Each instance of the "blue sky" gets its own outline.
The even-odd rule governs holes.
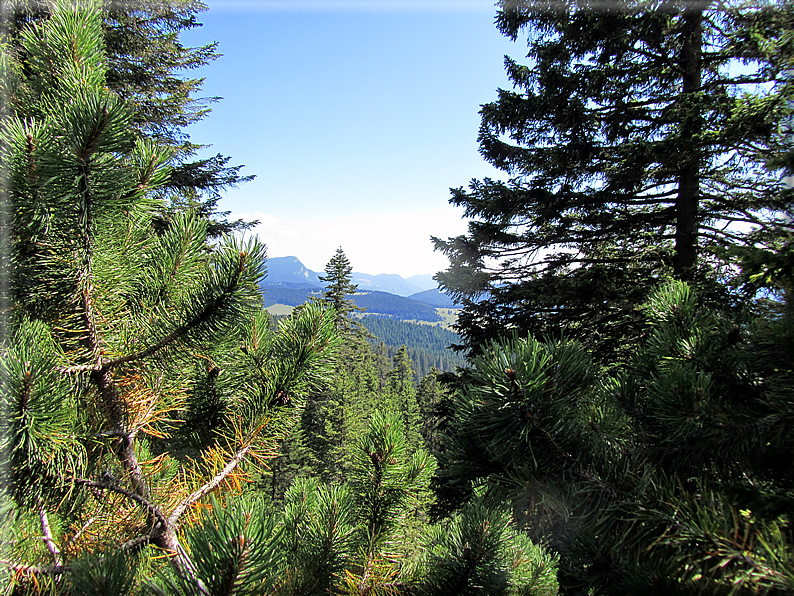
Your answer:
[[[449,237],[466,232],[461,209],[448,205],[450,187],[466,186],[472,178],[505,177],[481,159],[476,142],[480,105],[496,99],[496,88],[509,85],[502,65],[505,53],[520,59],[526,52],[526,42],[512,42],[498,33],[493,23],[496,10],[491,0],[314,1],[208,0],[209,11],[199,14],[203,27],[182,35],[183,43],[192,46],[217,41],[223,57],[196,72],[206,79],[202,95],[223,97],[206,119],[187,129],[194,142],[212,144],[208,152],[232,156],[232,164],[245,164],[244,173],[257,175],[257,179],[227,192],[219,207],[235,216],[262,221],[255,231],[268,246],[270,257],[297,256],[308,268],[321,271],[340,245],[356,271],[368,273],[396,273],[405,277],[436,272],[447,267],[445,256],[433,251],[430,236]]]

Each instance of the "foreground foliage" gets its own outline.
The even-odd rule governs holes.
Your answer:
[[[455,401],[441,474],[450,482],[486,487],[492,494],[510,497],[522,523],[536,540],[544,540],[561,555],[560,580],[565,594],[791,594],[794,590],[794,543],[791,514],[794,509],[792,426],[794,422],[794,328],[790,314],[739,327],[722,315],[699,304],[690,287],[676,281],[658,290],[644,307],[651,324],[642,348],[628,365],[605,373],[576,341],[542,341],[519,336],[492,344],[474,361],[475,369]]]
[[[194,585],[195,562],[183,546],[180,530],[213,491],[238,492],[247,475],[270,458],[303,395],[326,379],[337,344],[332,313],[313,305],[272,331],[257,288],[265,270],[265,246],[226,237],[212,248],[207,243],[207,220],[190,212],[175,215],[165,231],[155,224],[163,199],[156,191],[169,179],[171,149],[134,133],[132,107],[107,87],[101,12],[96,6],[56,5],[51,17],[23,30],[20,51],[2,47],[2,93],[20,108],[4,117],[0,131],[8,185],[3,199],[10,225],[10,289],[13,308],[4,313],[6,334],[0,366],[3,407],[9,418],[2,429],[4,494],[14,503],[14,524],[20,529],[4,548],[12,582],[35,589],[71,589],[77,593],[82,561],[88,552],[112,566],[133,560],[142,574],[158,551],[165,554],[181,582]],[[28,73],[24,78],[17,58],[24,53]]]
[[[434,467],[426,453],[408,454],[403,422],[397,414],[375,412],[370,425],[356,447],[356,458],[350,483],[321,484],[315,479],[297,479],[286,493],[282,508],[275,514],[259,500],[247,500],[221,508],[214,502],[212,511],[186,532],[186,543],[196,563],[195,571],[198,583],[185,582],[167,572],[148,584],[155,593],[187,595],[268,594],[289,596],[339,593],[361,596],[373,594],[406,594],[446,596],[452,594],[519,594],[546,596],[557,594],[555,558],[518,531],[505,504],[477,499],[446,523],[417,530],[410,522],[415,516],[419,493],[426,486]]]

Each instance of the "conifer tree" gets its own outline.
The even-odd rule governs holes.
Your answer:
[[[556,572],[556,557],[531,541],[528,536],[517,528],[507,504],[491,504],[480,496],[465,505],[462,510],[446,522],[430,528],[423,540],[423,551],[417,563],[411,593],[427,596],[433,595],[442,596],[453,594],[461,596],[485,594],[491,595],[522,594],[537,596],[555,596],[558,591]]]
[[[356,293],[357,285],[351,283],[352,275],[352,266],[340,246],[325,267],[326,276],[319,276],[321,281],[325,283],[326,287],[322,299],[334,307],[336,314],[337,328],[341,331],[349,331],[354,330],[360,333],[362,329],[360,324],[352,320],[351,315],[362,310],[348,296]]]
[[[500,90],[497,100],[482,107],[479,141],[483,158],[510,176],[509,181],[474,180],[468,190],[454,189],[450,203],[463,207],[470,222],[468,235],[434,242],[451,259],[452,267],[438,276],[442,286],[465,305],[457,326],[471,348],[513,327],[537,333],[558,333],[561,328],[605,354],[620,352],[627,356],[643,322],[635,310],[668,273],[703,285],[709,269],[723,267],[727,247],[762,245],[776,229],[791,235],[790,200],[767,165],[777,150],[779,125],[790,109],[785,75],[793,53],[791,5],[785,0],[773,2],[558,2],[505,0],[495,19],[499,30],[513,40],[528,35],[528,64],[504,60],[513,89]]]
[[[108,0],[101,3],[103,35],[107,65],[105,84],[128,102],[133,111],[130,125],[138,135],[155,139],[159,143],[170,146],[173,151],[168,179],[154,191],[166,198],[156,215],[157,224],[164,228],[176,213],[188,209],[209,220],[208,234],[212,237],[253,226],[255,222],[231,221],[227,219],[228,212],[218,212],[217,205],[223,190],[254,178],[240,174],[242,166],[228,166],[230,158],[220,155],[196,160],[197,151],[203,146],[191,142],[184,129],[188,125],[205,117],[210,111],[209,105],[220,98],[197,98],[204,80],[188,76],[189,71],[207,64],[219,56],[216,43],[193,48],[183,46],[179,38],[181,32],[198,27],[197,14],[208,8],[199,0],[129,0],[122,2]],[[17,47],[24,72],[28,72],[24,50],[19,43],[24,26],[46,20],[52,9],[52,3],[45,0],[11,0],[4,4],[5,25],[12,44]]]
[[[273,332],[257,287],[265,271],[265,247],[257,241],[224,237],[212,251],[207,248],[208,222],[190,213],[178,214],[162,234],[152,228],[153,215],[163,204],[157,191],[169,178],[172,149],[133,132],[134,108],[107,86],[101,10],[94,3],[54,4],[51,15],[23,29],[19,49],[2,45],[0,84],[12,107],[0,122],[0,147],[7,183],[3,187],[3,208],[11,220],[9,239],[11,308],[3,313],[6,334],[0,347],[0,382],[7,421],[1,429],[3,495],[15,503],[12,522],[19,531],[8,544],[3,563],[12,573],[4,577],[23,590],[70,584],[76,593],[95,593],[110,574],[119,579],[111,593],[129,593],[136,573],[149,574],[155,557],[165,554],[178,582],[201,592],[195,575],[202,562],[184,549],[182,528],[214,494],[236,493],[272,454],[302,399],[330,375],[337,338],[330,313],[314,304]]]
[[[383,407],[383,401],[388,393],[385,389],[385,380],[381,373],[380,357],[373,352],[367,340],[357,335],[347,335],[340,346],[339,355],[332,377],[326,385],[309,395],[296,432],[303,437],[303,445],[298,445],[292,436],[284,442],[274,466],[287,466],[296,471],[298,477],[319,478],[326,483],[347,481],[352,467],[356,445],[366,429],[372,414],[379,408]],[[287,474],[280,474],[280,481],[271,476],[269,489],[273,495],[282,495],[291,479]],[[271,481],[277,481],[278,487],[274,488]]]
[[[366,427],[369,415],[373,412],[382,384],[373,366],[373,355],[365,339],[369,335],[365,328],[352,319],[351,314],[359,310],[348,296],[356,292],[356,285],[351,283],[352,266],[340,247],[326,266],[327,275],[319,277],[327,285],[320,302],[334,309],[336,327],[344,339],[333,379],[324,387],[309,397],[307,410],[301,421],[302,429],[310,452],[304,456],[313,461],[313,474],[327,482],[345,480],[352,464],[354,447]],[[284,457],[301,457],[292,452]]]
[[[398,584],[399,570],[398,563],[400,543],[393,540],[394,530],[398,528],[401,521],[413,514],[421,487],[426,487],[434,468],[434,463],[424,451],[408,452],[404,427],[400,413],[376,411],[373,415],[366,433],[357,444],[355,460],[350,484],[357,501],[360,522],[359,531],[359,558],[357,568],[347,573],[346,582],[351,592],[362,596],[389,588],[390,584]]]
[[[420,431],[426,448],[432,453],[437,451],[440,447],[440,429],[445,422],[445,414],[444,410],[451,397],[450,391],[441,381],[441,374],[433,366],[429,373],[422,378],[417,389],[417,400],[419,407],[421,424]]]
[[[793,445],[788,430],[794,415],[792,387],[792,329],[790,316],[755,321],[751,326],[738,327],[722,314],[699,304],[695,291],[677,281],[660,288],[645,306],[651,325],[645,343],[629,364],[607,371],[595,365],[582,346],[568,340],[539,341],[517,335],[493,344],[474,361],[474,369],[455,398],[440,474],[457,484],[483,485],[493,494],[511,499],[518,522],[560,554],[560,585],[564,594],[791,594],[794,590],[794,553],[790,515],[794,510],[791,467]]]
[[[408,450],[412,452],[419,448],[421,440],[419,429],[421,424],[417,399],[410,359],[406,347],[402,346],[397,352],[392,361],[392,370],[386,375],[385,400],[393,410],[401,415],[406,429]]]

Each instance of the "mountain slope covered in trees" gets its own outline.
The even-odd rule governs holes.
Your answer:
[[[370,340],[376,348],[382,341],[388,358],[394,358],[401,347],[405,346],[411,359],[414,379],[417,383],[434,368],[439,371],[453,371],[466,365],[465,358],[459,353],[451,350],[450,346],[459,342],[460,338],[456,333],[440,327],[377,317],[365,316],[360,319],[363,326],[375,337]]]
[[[349,296],[353,303],[367,314],[381,316],[403,320],[411,320],[431,322],[442,322],[443,318],[436,312],[436,308],[427,303],[389,293],[373,291],[374,292],[358,292]],[[264,307],[280,304],[290,306],[298,306],[313,297],[321,295],[321,290],[308,287],[300,288],[276,286],[263,283],[259,285],[263,293]]]

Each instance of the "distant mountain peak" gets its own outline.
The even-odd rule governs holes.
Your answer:
[[[379,274],[375,275],[360,273],[353,271],[351,278],[352,283],[357,285],[360,291],[380,291],[406,297],[426,290],[437,289],[437,284],[432,279],[432,275],[423,275],[413,276],[406,280],[398,274]],[[306,268],[296,256],[268,258],[268,273],[264,284],[280,285],[285,284],[307,284],[322,287],[323,283],[319,278],[324,272],[317,273]]]
[[[281,257],[269,258],[267,262],[267,272],[266,283],[276,284],[283,283],[289,283],[293,284],[297,283],[308,284],[321,287],[322,283],[316,273],[306,268],[297,257],[291,256],[286,257]]]

